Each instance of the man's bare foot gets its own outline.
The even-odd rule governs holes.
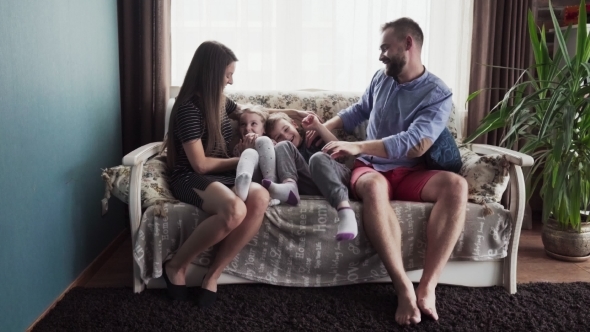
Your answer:
[[[403,287],[403,289],[396,290],[397,295],[398,299],[398,305],[395,316],[396,322],[401,325],[405,325],[416,324],[420,322],[421,318],[420,311],[417,305],[416,296],[412,284],[410,283],[409,287]]]
[[[423,314],[428,316],[435,320],[435,321],[439,319],[436,309],[436,305],[435,286],[424,285],[420,283],[416,291],[417,300],[417,304],[420,310]]]

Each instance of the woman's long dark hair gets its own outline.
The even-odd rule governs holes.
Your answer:
[[[208,136],[207,146],[205,148],[206,155],[211,155],[217,148],[227,155],[226,146],[221,130],[221,122],[225,111],[224,80],[226,68],[233,62],[238,61],[234,53],[227,46],[215,41],[205,41],[196,50],[171,112],[166,143],[167,151],[167,164],[171,171],[175,166],[177,153],[174,143],[174,135],[176,124],[176,114],[179,107],[192,98],[204,115]]]

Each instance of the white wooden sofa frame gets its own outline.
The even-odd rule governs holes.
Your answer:
[[[473,287],[503,286],[511,294],[516,293],[517,289],[516,283],[518,247],[525,210],[525,185],[522,167],[532,166],[534,161],[531,156],[505,148],[482,144],[471,144],[471,150],[479,155],[494,154],[501,154],[505,155],[510,164],[509,170],[510,180],[507,190],[510,194],[508,205],[512,221],[512,233],[507,253],[507,257],[491,261],[448,261],[439,280],[439,284],[457,285]],[[123,165],[131,167],[131,173],[129,193],[129,211],[132,248],[135,247],[137,233],[142,215],[140,196],[140,186],[144,163],[159,152],[161,142],[153,142],[140,147],[124,156]],[[139,268],[134,260],[133,277],[133,287],[135,294],[143,291],[144,287],[153,288],[164,288],[165,284],[162,278],[153,279],[145,285],[141,279]],[[187,285],[192,286],[200,285],[200,281],[207,269],[191,264],[187,272]],[[220,284],[256,283],[249,280],[223,273],[218,282]],[[406,272],[409,278],[414,282],[419,282],[423,269]],[[175,99],[171,97],[167,104],[165,127],[167,131],[169,116]],[[372,282],[391,282],[391,278],[383,278]]]

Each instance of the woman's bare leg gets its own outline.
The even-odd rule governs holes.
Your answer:
[[[166,263],[164,273],[166,273],[171,282],[176,285],[186,285],[185,279],[186,269],[196,256],[212,246],[223,240],[230,232],[238,227],[247,215],[246,206],[234,193],[231,189],[218,182],[214,182],[207,187],[205,191],[195,190],[204,200],[202,209],[211,216],[201,222],[181,246],[171,260]]]
[[[245,205],[246,205],[247,213],[241,224],[230,233],[221,243],[215,258],[206,275],[202,285],[202,288],[215,292],[217,291],[217,281],[224,269],[238,253],[258,232],[263,220],[264,214],[268,206],[269,199],[269,192],[257,183],[251,183],[250,190]]]

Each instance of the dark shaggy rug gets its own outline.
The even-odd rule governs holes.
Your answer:
[[[34,331],[388,331],[406,330],[422,331],[590,331],[590,283],[576,283],[560,284],[534,283],[519,285],[517,294],[511,296],[501,287],[473,288],[449,286],[437,286],[437,306],[440,317],[439,321],[424,320],[416,326],[402,328],[395,323],[394,316],[397,302],[393,287],[388,284],[368,284],[327,288],[291,288],[257,284],[253,285],[224,285],[219,287],[219,299],[212,308],[200,309],[191,302],[174,302],[167,299],[164,290],[147,290],[140,294],[134,294],[130,289],[102,288],[76,288],[70,291],[43,320],[36,325]]]

